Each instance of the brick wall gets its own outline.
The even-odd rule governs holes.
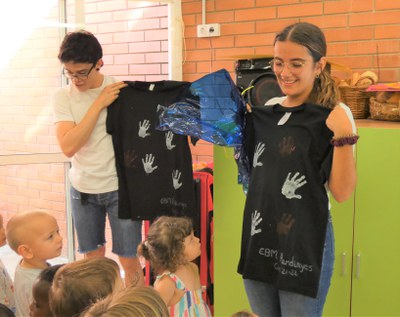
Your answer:
[[[0,29],[1,37],[4,41],[2,46],[0,70],[0,153],[1,157],[14,154],[47,153],[59,151],[56,142],[52,123],[50,101],[50,92],[60,85],[60,69],[55,58],[59,39],[58,29],[53,27],[46,27],[45,25],[55,25],[58,20],[58,8],[48,4],[48,0],[36,4],[28,2],[22,13],[19,2],[10,2],[3,6],[0,22]],[[21,211],[31,209],[42,209],[51,211],[59,221],[61,232],[65,235],[65,205],[63,179],[64,173],[62,164],[27,164],[25,165],[8,165],[0,166],[0,210],[6,222],[14,214]]]
[[[323,1],[305,0],[235,0],[226,1],[206,0],[206,23],[221,23],[221,36],[212,38],[196,38],[196,26],[202,22],[202,11],[201,0],[182,0],[183,17],[185,24],[186,60],[183,71],[185,80],[193,80],[211,71],[225,68],[234,75],[234,60],[241,58],[266,56],[273,53],[272,43],[275,33],[288,24],[299,21],[305,21],[313,23],[322,28],[325,33],[328,44],[328,59],[335,63],[350,67],[355,71],[373,70],[379,74],[382,82],[400,81],[400,43],[399,39],[400,25],[400,1],[372,0],[327,0]]]
[[[60,17],[57,1],[28,2],[22,13],[17,2],[5,4],[0,16],[1,32],[3,43],[0,61],[0,156],[15,154],[50,153],[60,152],[54,133],[51,103],[51,95],[62,83],[57,55],[62,35],[59,23]],[[154,2],[123,0],[84,0],[84,13],[86,28],[97,36],[103,47],[105,65],[103,72],[123,80],[142,80],[151,81],[168,79],[168,18],[167,5]],[[4,216],[6,223],[13,214],[24,210],[39,209],[51,211],[58,221],[62,235],[66,237],[64,171],[62,162],[57,164],[36,164],[0,166],[0,211]],[[67,0],[66,15],[70,30],[74,29],[76,1]],[[112,240],[107,229],[108,241]]]
[[[221,23],[221,37],[197,38],[196,33],[196,26],[202,23],[202,0],[182,0],[182,9],[185,26],[186,59],[183,69],[183,79],[192,81],[210,72],[224,68],[228,70],[235,80],[234,61],[243,58],[254,58],[272,55],[273,51],[272,45],[275,33],[279,31],[286,25],[299,21],[305,21],[313,23],[322,28],[326,36],[328,44],[328,58],[331,62],[348,67],[353,71],[362,72],[366,70],[372,70],[378,74],[381,82],[393,82],[400,81],[400,1],[374,0],[327,0],[323,1],[307,0],[232,0],[226,1],[206,0],[206,23]],[[203,142],[201,146],[193,148],[193,155],[200,160],[207,159],[203,153],[212,152],[211,145]],[[334,67],[333,72],[338,78],[346,78],[348,71],[341,71]]]
[[[221,36],[216,38],[196,38],[196,26],[202,22],[202,0],[182,0],[182,12],[185,25],[183,79],[192,81],[210,72],[223,68],[228,70],[234,79],[234,61],[239,58],[260,57],[272,54],[272,43],[275,33],[288,24],[298,21],[308,21],[319,25],[325,32],[328,42],[328,58],[333,62],[352,67],[356,71],[372,70],[378,73],[382,82],[400,81],[400,42],[397,37],[400,32],[400,2],[383,0],[327,0],[323,1],[299,0],[206,0],[206,23],[221,23]],[[60,41],[60,30],[56,26],[59,19],[59,8],[51,1],[33,1],[22,11],[10,1],[3,9],[0,21],[4,24],[0,29],[3,41],[2,54],[0,61],[0,155],[24,153],[51,153],[60,151],[54,136],[50,98],[53,91],[61,85],[60,68],[56,55]],[[89,0],[84,2],[86,29],[96,34],[104,48],[104,72],[125,80],[162,80],[168,78],[167,6],[156,2],[125,0]],[[35,208],[45,209],[54,211],[65,235],[65,214],[64,170],[62,164],[0,166],[0,210],[5,216],[5,220],[18,211]],[[194,161],[212,161],[212,145],[200,141],[192,150]],[[68,23],[74,23],[75,1],[67,1]],[[13,32],[9,31],[13,24]]]

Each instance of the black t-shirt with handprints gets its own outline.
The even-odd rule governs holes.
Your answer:
[[[246,144],[252,144],[250,156],[252,167],[244,214],[241,254],[238,270],[246,279],[252,279],[274,284],[279,289],[294,292],[313,297],[317,295],[329,209],[329,203],[325,185],[330,173],[333,149],[330,143],[332,135],[325,122],[331,110],[317,105],[305,103],[297,107],[289,108],[278,105],[262,107],[254,107],[248,119],[246,130],[251,132]]]
[[[106,126],[107,132],[111,134],[114,148],[119,187],[119,217],[124,219],[141,220],[153,220],[158,216],[165,215],[194,217],[195,207],[194,187],[191,154],[187,136],[175,134],[170,131],[160,131],[155,129],[157,121],[157,111],[158,105],[166,106],[180,99],[182,95],[190,95],[189,88],[190,82],[172,81],[167,80],[154,82],[127,81],[128,86],[120,90],[119,96],[113,104],[109,106]]]

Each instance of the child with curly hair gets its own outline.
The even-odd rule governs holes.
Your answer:
[[[211,316],[209,308],[202,298],[202,292],[200,284],[199,270],[196,264],[191,261],[199,257],[201,252],[199,238],[194,236],[192,222],[189,218],[161,216],[151,225],[148,234],[147,239],[140,244],[138,248],[138,253],[148,260],[157,276],[153,287],[157,290],[169,309],[170,316],[186,316],[190,317],[199,316],[206,317]]]

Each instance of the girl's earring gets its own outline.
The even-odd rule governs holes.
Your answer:
[[[319,79],[320,75],[318,74],[314,77],[317,79]]]

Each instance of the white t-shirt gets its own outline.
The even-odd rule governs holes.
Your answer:
[[[71,158],[71,168],[69,172],[70,181],[73,187],[81,192],[93,194],[102,193],[113,191],[118,189],[118,182],[115,164],[114,152],[113,148],[111,135],[106,132],[106,127],[107,107],[101,113],[94,129],[86,144]],[[78,124],[83,118],[95,100],[106,86],[117,81],[113,77],[105,76],[102,85],[98,88],[92,89],[82,92],[78,91],[75,86],[71,84],[56,91],[53,96],[54,123],[64,121],[70,121]]]
[[[24,268],[19,264],[18,264],[15,271],[14,284],[15,291],[16,313],[16,317],[25,317],[29,316],[29,306],[33,299],[32,292],[32,288],[35,281],[37,277],[43,269],[30,268],[32,269]]]

